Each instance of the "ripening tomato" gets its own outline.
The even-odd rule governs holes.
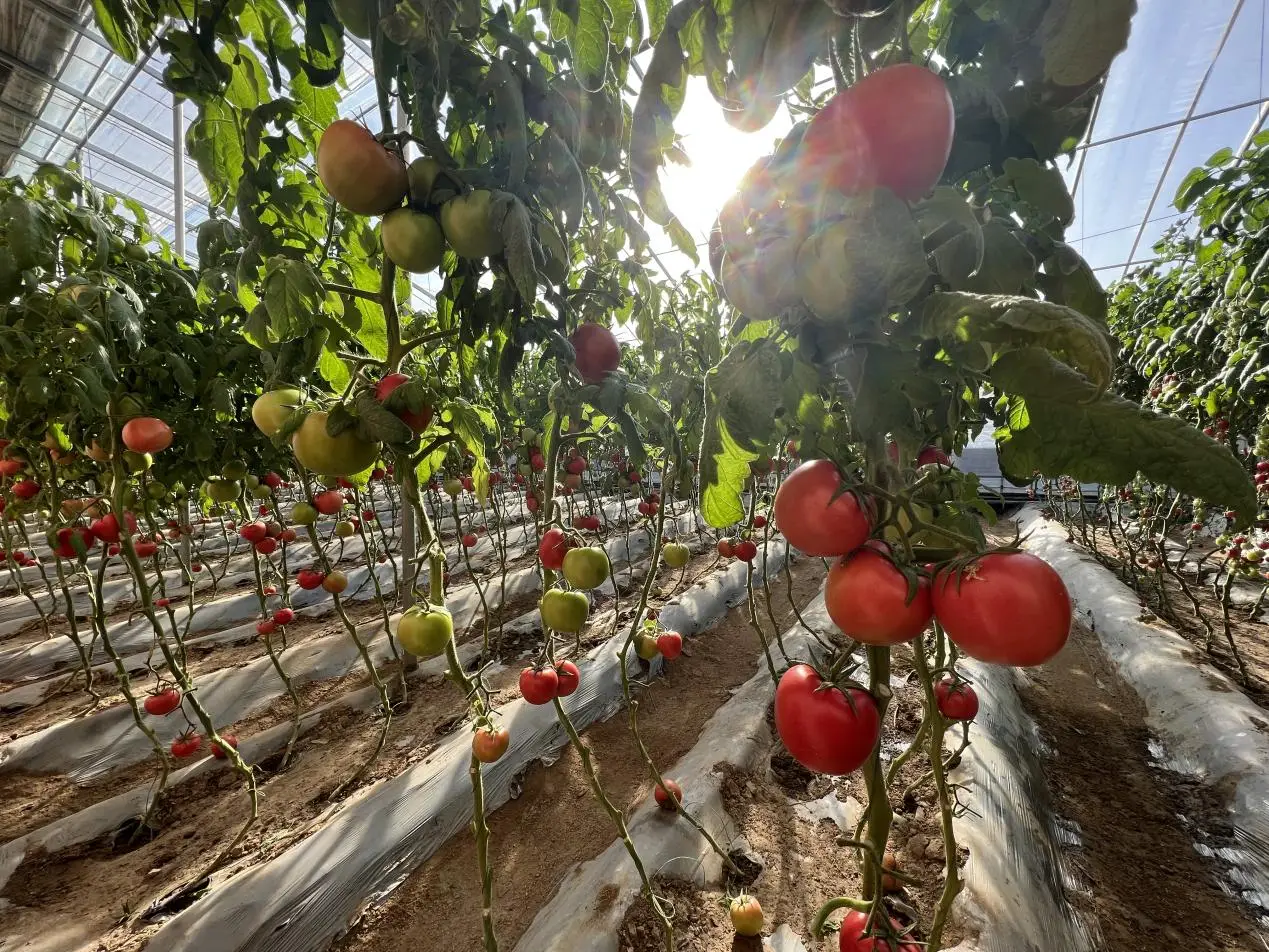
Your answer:
[[[954,643],[969,656],[985,662],[1021,666],[1039,665],[1053,658],[1067,642],[1072,620],[1072,605],[1066,588],[1059,574],[1045,561],[1024,551],[985,554],[959,573],[944,570],[937,575],[932,586],[934,614]]]
[[[934,685],[934,691],[938,708],[942,715],[952,721],[968,721],[973,719],[979,711],[979,700],[974,688],[964,681],[954,681],[947,677]]]
[[[579,373],[585,382],[591,384],[601,384],[606,374],[617,369],[620,362],[620,348],[615,337],[608,328],[598,324],[587,323],[579,326],[570,337],[570,342],[573,346],[576,354],[575,362]]]
[[[663,778],[664,784],[657,784],[654,789],[654,798],[659,808],[666,811],[677,812],[683,797],[683,792],[680,784],[675,780],[668,778]]]
[[[880,719],[875,701],[866,691],[850,688],[850,699],[837,687],[823,687],[824,683],[817,672],[807,664],[798,664],[789,668],[780,679],[775,699],[775,718],[778,735],[792,756],[810,770],[831,775],[849,774],[863,764],[876,746],[880,736]]]
[[[908,579],[883,552],[864,546],[841,559],[831,568],[825,584],[825,602],[830,617],[843,633],[865,644],[884,646],[910,641],[922,632],[929,623],[933,613],[929,585],[925,578],[919,578],[914,591],[910,591]]]
[[[885,187],[904,200],[915,201],[927,194],[940,179],[950,154],[955,126],[955,108],[943,78],[918,64],[900,63],[876,71],[834,96],[810,122],[798,148],[796,174],[803,182],[823,182],[850,196],[877,187]]]
[[[734,929],[737,935],[745,937],[755,937],[761,933],[764,920],[763,911],[757,898],[746,894],[742,894],[730,900],[729,909],[729,914]]]
[[[949,456],[940,448],[936,446],[927,446],[921,450],[917,458],[916,463],[918,467],[931,464],[935,464],[945,466],[951,466],[951,461]]]
[[[324,515],[333,515],[341,511],[345,503],[343,496],[336,490],[327,490],[316,494],[313,498],[312,506],[320,513]],[[299,523],[301,520],[295,518],[294,511],[291,518]]]
[[[721,538],[717,544],[717,550],[720,556],[726,558],[730,558],[734,556],[734,542],[729,538]]]
[[[341,571],[333,571],[324,577],[321,583],[322,588],[329,593],[340,594],[346,590],[348,583],[347,575]]]
[[[842,477],[835,463],[830,460],[822,459],[805,462],[786,477],[776,495],[773,512],[778,527],[790,545],[808,555],[829,557],[845,555],[862,545],[867,540],[872,528],[869,514],[861,507],[855,494],[844,490]]]
[[[562,569],[569,547],[567,536],[560,527],[552,527],[544,533],[538,548],[538,554],[544,568],[553,571],[558,571]]]
[[[277,538],[267,537],[254,544],[255,551],[266,556],[275,553],[280,543]]]
[[[504,727],[481,727],[476,729],[472,739],[473,753],[477,760],[482,763],[493,763],[500,759],[505,753],[509,745],[509,730]]]
[[[325,578],[324,574],[318,571],[311,569],[305,569],[297,572],[297,582],[300,588],[306,590],[314,590],[321,586]]]
[[[922,952],[916,943],[904,941],[898,942],[884,937],[866,936],[868,929],[868,914],[858,910],[850,910],[843,920],[839,934],[839,952]],[[902,926],[892,918],[891,923],[896,934],[902,931]],[[879,930],[873,929],[874,934]]]
[[[557,665],[556,670],[558,683],[556,691],[556,695],[560,697],[568,696],[575,692],[580,684],[580,671],[575,663],[566,660]]]
[[[156,716],[165,716],[178,708],[181,704],[182,695],[177,688],[169,688],[162,691],[156,691],[149,694],[143,703],[145,713]]]
[[[156,453],[166,449],[171,445],[173,438],[172,430],[163,420],[152,417],[137,417],[127,422],[122,429],[122,440],[128,449],[138,454]]]
[[[559,687],[559,677],[555,669],[547,667],[525,667],[519,675],[519,688],[522,695],[527,702],[534,705],[540,705],[549,703],[557,696]]]
[[[257,543],[264,539],[268,536],[268,527],[264,522],[258,521],[243,524],[239,530],[239,536],[246,541],[253,544]]]
[[[140,558],[147,558],[151,557],[156,553],[158,546],[156,542],[148,540],[139,540],[134,543],[134,550],[136,555]]]

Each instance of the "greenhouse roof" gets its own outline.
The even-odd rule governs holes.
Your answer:
[[[1266,0],[1140,0],[1128,48],[1115,62],[1088,135],[1065,170],[1078,213],[1068,236],[1107,284],[1152,257],[1152,244],[1180,217],[1170,203],[1186,172],[1221,148],[1242,148],[1263,125],[1268,113],[1265,88]],[[184,206],[184,230],[194,229],[208,214],[207,193],[193,161],[178,161],[174,141],[189,122],[160,84],[165,58],[156,52],[130,65],[113,54],[94,25],[88,0],[7,0],[0,12],[0,172],[23,174],[42,162],[67,163],[77,159],[87,177],[101,187],[141,202],[158,231],[182,247],[184,243],[174,208]],[[692,89],[678,125],[696,165],[667,172],[666,197],[702,245],[719,207],[747,166],[766,152],[791,121],[784,112],[761,133],[745,135],[729,128],[703,88]],[[344,113],[361,114],[373,101],[368,47],[356,40],[346,53]],[[670,272],[681,271],[692,264],[665,241],[661,260]]]

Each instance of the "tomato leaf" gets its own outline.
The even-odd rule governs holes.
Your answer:
[[[1176,417],[1159,415],[1117,395],[1101,393],[1095,385],[1041,349],[1025,348],[1000,355],[989,376],[998,390],[1013,397],[1007,425],[997,428],[997,447],[1002,470],[1015,484],[1026,485],[1036,472],[1051,476],[1066,475],[1082,481],[1124,486],[1141,473],[1148,479],[1236,511],[1239,525],[1248,525],[1257,512],[1256,492],[1245,470],[1227,446],[1204,435]]]
[[[1132,18],[1137,8],[1136,0],[1054,0],[1048,7],[1037,31],[1045,78],[1060,86],[1077,87],[1092,82],[1106,73],[1116,55],[1126,47]]]
[[[1061,354],[1070,364],[1089,378],[1100,392],[1108,386],[1114,366],[1114,356],[1109,335],[1102,325],[1075,310],[1055,303],[1014,296],[969,294],[964,292],[936,292],[926,300],[922,316],[922,330],[927,336],[965,341],[982,341],[995,344],[1040,345]]]
[[[1037,227],[1043,226],[1055,219],[1063,228],[1070,224],[1074,217],[1074,203],[1063,176],[1056,167],[1029,159],[1011,158],[1005,159],[1003,179],[1015,192],[1020,200],[1039,214],[1029,223]]]
[[[364,438],[372,441],[393,444],[411,444],[418,441],[415,434],[408,425],[377,400],[371,391],[362,391],[353,399],[358,418],[358,432]]]
[[[536,300],[538,274],[533,255],[532,223],[527,209],[522,202],[512,196],[507,196],[510,200],[505,213],[501,217],[501,232],[504,244],[504,253],[513,282],[522,299],[530,305]]]
[[[702,490],[701,515],[714,529],[729,526],[745,517],[741,494],[749,474],[749,465],[766,450],[775,433],[775,410],[780,404],[781,363],[778,352],[770,346],[740,342],[706,376],[706,413],[700,457],[700,475]]]
[[[982,227],[976,239],[971,232],[963,232],[937,248],[933,254],[939,273],[953,290],[989,294],[1018,294],[1028,290],[1035,284],[1036,261],[1010,227],[997,221],[991,221]]]
[[[110,46],[121,58],[130,63],[135,62],[140,51],[141,40],[137,23],[127,0],[93,0],[93,10],[97,26]]]
[[[322,282],[309,264],[304,261],[276,254],[267,261],[264,275],[263,302],[270,320],[270,337],[277,341],[291,340],[308,333],[312,327],[314,313],[321,305],[325,292]]]
[[[1060,242],[1055,245],[1054,254],[1044,262],[1044,269],[1036,275],[1036,285],[1049,301],[1070,307],[1104,324],[1108,313],[1108,297],[1091,268],[1078,253],[1068,245]]]

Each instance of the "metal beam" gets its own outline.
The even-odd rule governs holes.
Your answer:
[[[172,101],[173,140],[173,211],[174,233],[173,247],[177,257],[184,259],[186,247],[185,234],[185,176],[183,144],[184,138],[184,126],[183,99],[173,94]]]
[[[91,18],[86,12],[81,20],[77,20],[66,12],[43,0],[25,0],[29,5],[36,7],[51,19],[58,21],[81,38],[91,42],[103,49],[111,56],[116,56],[113,49],[105,39],[96,32],[84,28]],[[162,81],[162,72],[147,63],[145,70],[147,74],[158,80]]]
[[[1164,167],[1157,180],[1151,198],[1128,256],[1130,262],[1124,265],[1123,277],[1127,275],[1127,270],[1136,254],[1147,225],[1148,220],[1160,196],[1164,182],[1176,157],[1188,126],[1193,119],[1199,102],[1214,71],[1215,66],[1233,30],[1239,16],[1245,4],[1245,0],[1237,0],[1232,11],[1219,43],[1195,92],[1184,119],[1180,124],[1177,135]]]
[[[89,183],[97,190],[111,194],[121,199],[129,199],[135,201],[145,210],[156,217],[169,222],[174,221],[171,213],[158,208],[135,196],[126,195],[107,185],[95,181]],[[15,150],[15,154],[36,163],[41,161],[40,157],[27,151],[23,147],[19,147]]]

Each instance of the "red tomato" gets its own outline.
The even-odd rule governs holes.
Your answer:
[[[95,535],[104,542],[111,543],[116,543],[120,540],[121,527],[117,516],[113,511],[90,523],[90,527]],[[125,521],[130,532],[135,533],[137,529],[137,522],[135,516],[130,512],[125,512]]]
[[[280,533],[279,538],[283,543],[288,543],[293,542],[298,538],[296,530],[290,528],[286,528]]]
[[[321,586],[325,579],[324,573],[311,569],[304,569],[297,573],[297,582],[301,589],[310,590],[314,590]]]
[[[270,471],[262,478],[262,482],[272,489],[276,489],[282,486],[283,481],[280,475],[275,472]]]
[[[271,537],[267,537],[254,544],[254,548],[258,553],[266,555],[272,554],[277,550],[279,543],[277,539]]]
[[[200,735],[192,730],[177,737],[171,742],[170,749],[173,756],[178,759],[184,759],[195,755],[201,747],[202,739]]]
[[[256,623],[256,629],[258,636],[265,637],[272,634],[276,630],[278,623],[271,619],[264,619]]]
[[[550,703],[558,694],[559,682],[558,674],[554,669],[547,667],[541,668],[525,667],[519,677],[519,688],[524,699],[531,704],[538,705]]]
[[[175,688],[169,688],[165,690],[153,692],[147,696],[142,705],[146,713],[157,716],[165,716],[180,707],[182,697],[180,692]]]
[[[141,540],[134,543],[134,550],[136,555],[140,558],[148,558],[154,555],[158,548],[157,542]]]
[[[246,541],[253,544],[260,542],[268,536],[268,527],[264,522],[258,521],[254,521],[243,525],[239,530],[239,535]]]
[[[861,766],[875,748],[880,736],[880,721],[875,701],[866,691],[850,688],[850,699],[839,689],[832,687],[821,690],[823,683],[818,673],[808,665],[798,664],[788,669],[781,678],[776,692],[775,718],[778,735],[792,756],[810,770],[831,775],[847,775]]]
[[[928,581],[920,578],[914,596],[909,601],[909,583],[901,571],[882,553],[870,548],[862,548],[838,561],[830,570],[825,586],[825,602],[830,617],[843,633],[865,644],[876,645],[894,645],[909,641],[921,633],[929,623],[933,612]]]
[[[681,656],[683,645],[682,635],[676,632],[664,632],[656,637],[657,649],[666,660],[674,660]]]
[[[954,106],[945,82],[937,74],[917,64],[901,63],[875,71],[851,87],[835,95],[811,121],[798,148],[797,176],[804,182],[824,182],[850,196],[880,185],[909,202],[922,198],[939,180],[951,151],[955,122]]]
[[[568,696],[575,692],[580,683],[580,672],[576,664],[571,661],[564,661],[555,667],[558,681],[556,695],[560,697]]]
[[[498,760],[505,754],[509,744],[509,731],[504,727],[493,728],[483,727],[477,729],[473,736],[473,753],[477,760],[483,763],[492,763]]]
[[[29,500],[38,494],[41,487],[37,482],[28,478],[19,481],[14,484],[12,488],[13,495],[23,500]]]
[[[317,494],[313,498],[313,505],[322,515],[333,515],[339,512],[345,504],[345,500],[342,494],[335,490],[327,490]]]
[[[137,453],[157,453],[169,447],[173,439],[172,429],[163,421],[153,417],[139,417],[128,421],[122,429],[122,440],[128,449]]]
[[[790,545],[808,555],[829,557],[844,555],[864,544],[872,529],[869,516],[860,506],[854,493],[842,491],[842,477],[836,465],[830,460],[806,461],[786,477],[776,495],[773,512],[776,523]]]
[[[868,923],[868,914],[857,910],[850,910],[843,920],[839,936],[839,952],[922,952],[916,943],[904,941],[898,942],[887,938],[865,937]],[[901,932],[902,928],[898,922],[892,919],[891,923],[894,927],[895,932]],[[879,930],[873,929],[874,934]]]
[[[544,568],[553,571],[558,571],[562,569],[564,558],[568,551],[569,546],[567,537],[562,529],[558,527],[553,527],[544,533],[538,549],[538,554]]]
[[[74,527],[64,527],[56,531],[55,538],[54,552],[61,558],[70,559],[77,558],[78,554],[75,549],[73,541],[75,537],[79,538],[85,550],[91,549],[95,543],[95,537],[90,528],[80,526]]]
[[[473,533],[468,533],[463,535],[461,540],[464,547],[467,548],[471,548],[478,544],[478,537]]]
[[[734,542],[729,538],[721,538],[717,544],[717,551],[721,557],[730,558],[734,556]]]
[[[736,558],[747,563],[753,561],[757,554],[757,547],[755,543],[750,540],[743,540],[733,545],[733,553]]]
[[[947,466],[951,465],[950,457],[940,448],[935,446],[927,446],[921,450],[916,461],[917,466],[922,466],[930,464],[937,464]]]
[[[421,433],[426,430],[433,416],[432,407],[424,406],[416,411],[404,408],[391,411],[416,433]],[[382,378],[375,387],[375,397],[382,404],[389,395],[399,387],[409,381],[410,377],[401,373],[392,373]]]
[[[617,369],[620,361],[620,348],[612,332],[607,328],[599,324],[587,323],[579,326],[569,337],[576,353],[576,366],[584,381],[591,384],[597,384],[602,382],[606,374]]]
[[[683,793],[681,786],[677,781],[669,778],[663,778],[665,785],[657,784],[654,789],[654,797],[659,809],[677,812],[679,805],[682,801]]]
[[[280,608],[275,611],[272,617],[272,621],[277,625],[286,625],[292,623],[295,617],[295,612],[289,608]]]
[[[933,606],[935,615],[951,639],[966,654],[981,661],[1018,666],[1040,665],[1055,656],[1068,640],[1072,617],[1070,597],[1060,576],[1044,560],[1025,552],[989,553],[973,562],[957,578],[952,571],[941,571],[933,583]]]
[[[753,524],[754,528],[760,529],[766,527],[767,523],[767,519],[765,515],[754,515]]]
[[[213,742],[210,747],[213,758],[223,760],[228,758],[226,752],[219,743]],[[238,749],[238,740],[235,734],[229,733],[223,733],[219,735],[226,745],[235,749]]]
[[[949,677],[933,685],[938,708],[945,718],[956,721],[968,721],[973,719],[979,711],[979,699],[972,686],[965,682],[955,682]]]

